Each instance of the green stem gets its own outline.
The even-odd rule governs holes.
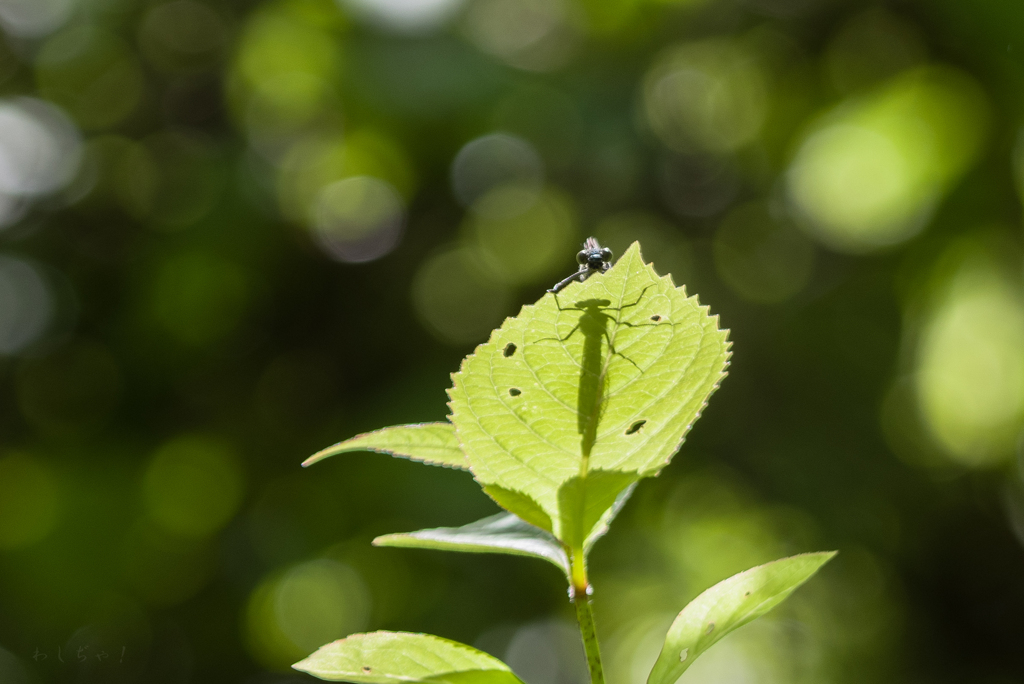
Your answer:
[[[591,603],[591,588],[588,581],[582,549],[578,549],[573,554],[572,568],[573,600],[575,604],[577,618],[585,651],[592,684],[605,684],[603,668],[594,622]]]

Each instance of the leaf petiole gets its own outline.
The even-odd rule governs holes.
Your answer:
[[[592,589],[588,581],[583,548],[573,550],[572,557],[572,582],[571,595],[576,609],[576,613],[587,661],[591,684],[605,684],[599,644],[596,633],[591,603]]]

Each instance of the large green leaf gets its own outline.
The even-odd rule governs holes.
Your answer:
[[[378,631],[373,633],[355,634],[324,646],[292,667],[325,680],[353,682],[359,684],[400,684],[414,682],[437,684],[523,684],[505,664],[490,655],[466,645],[431,635],[411,633]]]
[[[673,684],[698,656],[731,631],[763,615],[780,603],[813,575],[834,556],[835,551],[803,554],[778,560],[744,571],[715,585],[698,596],[681,611],[669,628],[662,651],[648,679],[648,684]]]
[[[359,435],[322,450],[305,460],[302,465],[308,466],[332,455],[355,451],[374,451],[429,464],[468,470],[469,466],[462,451],[451,423],[444,422],[394,426]]]
[[[542,527],[546,517],[556,537],[577,549],[579,540],[589,536],[618,494],[638,478],[656,474],[670,460],[724,374],[729,354],[727,336],[704,306],[644,263],[636,242],[609,271],[572,284],[556,296],[550,293],[509,320],[464,361],[450,392],[452,421],[473,473],[501,505]]]
[[[390,534],[379,537],[373,541],[374,545],[382,546],[433,549],[441,550],[484,553],[500,553],[541,558],[555,565],[569,578],[569,561],[561,544],[549,533],[524,521],[510,513],[500,513],[461,527],[427,529],[409,533]]]

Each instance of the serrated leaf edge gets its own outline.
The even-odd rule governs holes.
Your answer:
[[[344,444],[368,437],[383,431],[398,427],[423,427],[442,423],[442,421],[425,422],[395,425],[361,433],[323,449],[310,456],[301,463],[301,467],[307,467],[327,458],[338,454],[365,451],[387,455],[424,464],[456,470],[470,471],[471,469],[466,458],[467,467],[461,467],[450,463],[398,453],[394,450],[364,446],[348,448],[342,448]]]

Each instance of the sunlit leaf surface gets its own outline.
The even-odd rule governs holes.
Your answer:
[[[522,684],[504,663],[483,652],[460,643],[425,634],[379,631],[374,633],[356,634],[323,646],[307,658],[295,664],[294,668],[325,680],[354,682],[361,684],[391,684],[417,682],[444,684]]]
[[[374,451],[429,464],[467,470],[468,465],[456,438],[453,426],[449,423],[425,423],[389,427],[368,433],[361,434],[320,451],[304,461],[302,466],[308,466],[330,456],[353,451]]]
[[[577,549],[621,491],[641,477],[653,475],[668,463],[724,374],[729,354],[726,334],[703,306],[644,262],[635,242],[611,270],[570,286],[557,295],[548,294],[507,321],[463,363],[450,392],[453,423],[476,478],[509,510],[542,527],[546,515],[557,538]]]
[[[484,553],[500,553],[540,558],[554,564],[568,576],[569,572],[568,560],[565,551],[555,538],[547,532],[527,523],[511,513],[500,513],[461,527],[427,529],[409,533],[390,534],[378,537],[374,540],[373,545]]]
[[[731,631],[765,614],[784,600],[834,556],[835,551],[803,554],[778,560],[746,570],[711,587],[688,604],[674,620],[668,631],[662,651],[648,679],[648,684],[673,684],[698,656]]]

